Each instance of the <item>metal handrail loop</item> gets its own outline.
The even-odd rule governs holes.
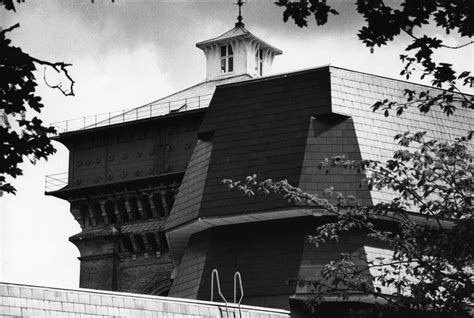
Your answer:
[[[241,302],[244,296],[244,294],[242,280],[240,272],[236,271],[234,275],[234,303],[236,303],[238,304],[239,314],[240,318],[242,318],[241,306]],[[238,303],[237,302],[237,282],[239,283],[240,291],[240,297]]]
[[[214,277],[216,278],[217,288],[218,293],[221,298],[225,303],[226,307],[226,312],[227,318],[229,318],[229,314],[228,303],[221,291],[219,277],[217,269],[213,269],[213,270],[211,274],[211,301],[213,301],[214,297]]]

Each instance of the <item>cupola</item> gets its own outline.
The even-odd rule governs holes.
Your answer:
[[[196,46],[204,51],[206,58],[206,81],[214,80],[232,76],[247,74],[253,77],[265,76],[271,73],[271,67],[275,56],[282,54],[282,51],[274,47],[260,39],[247,30],[242,22],[242,17],[240,13],[241,2],[239,0],[239,13],[238,20],[234,28],[215,38],[197,43]]]

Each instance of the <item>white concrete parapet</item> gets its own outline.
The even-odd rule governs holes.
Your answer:
[[[226,306],[222,303],[136,294],[84,289],[68,289],[23,285],[8,283],[0,283],[0,317],[119,317],[173,318],[240,318],[238,306],[234,304],[229,304],[229,314],[227,317]],[[289,311],[276,309],[241,305],[242,318],[290,318]]]

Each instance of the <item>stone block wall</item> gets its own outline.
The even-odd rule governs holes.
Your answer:
[[[238,306],[230,303],[227,310],[223,303],[199,301],[184,299],[132,294],[82,289],[76,290],[33,286],[4,283],[0,283],[0,317],[127,317],[174,318],[208,318],[212,317],[225,318],[240,318]],[[257,307],[241,306],[241,318],[289,318],[289,311]]]

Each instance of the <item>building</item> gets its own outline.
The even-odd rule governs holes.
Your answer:
[[[229,192],[220,182],[228,177],[238,181],[255,172],[260,178],[285,179],[307,192],[320,193],[330,185],[345,194],[355,195],[361,203],[369,205],[388,198],[390,194],[359,187],[362,174],[347,170],[326,174],[317,167],[324,158],[337,155],[356,160],[390,158],[396,147],[392,137],[400,132],[417,129],[429,130],[433,137],[451,139],[472,128],[472,114],[461,110],[449,118],[434,111],[425,116],[409,109],[403,117],[386,117],[371,110],[371,104],[383,99],[404,101],[403,89],[426,89],[418,85],[332,66],[270,76],[272,60],[282,52],[250,33],[239,19],[233,29],[214,39],[197,43],[207,57],[206,80],[194,86],[133,110],[92,121],[82,120],[80,129],[74,130],[73,122],[67,122],[57,139],[71,151],[67,186],[46,193],[70,201],[72,214],[83,230],[69,239],[81,252],[80,287],[206,300],[210,298],[212,269],[219,269],[223,294],[230,300],[233,293],[233,275],[237,271],[241,272],[245,293],[244,304],[287,309],[290,301],[306,297],[307,290],[287,283],[289,278],[316,276],[323,265],[345,253],[362,250],[383,254],[383,246],[367,241],[362,234],[352,233],[338,243],[330,242],[318,248],[306,242],[305,236],[328,218],[323,211],[290,203],[276,195],[248,199],[237,192]]]

